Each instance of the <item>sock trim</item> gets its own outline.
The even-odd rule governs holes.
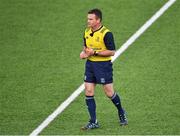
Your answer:
[[[113,95],[111,98],[112,101],[116,96],[117,95],[115,91]]]
[[[93,99],[94,99],[94,96],[86,96],[86,100]]]

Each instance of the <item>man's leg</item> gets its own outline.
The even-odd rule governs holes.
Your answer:
[[[85,89],[86,101],[86,105],[87,105],[90,117],[90,119],[87,125],[83,126],[81,129],[83,130],[87,130],[92,129],[99,128],[99,125],[96,119],[96,104],[94,98],[94,93],[95,85],[96,84],[92,83],[85,82]]]
[[[90,117],[90,122],[95,123],[96,121],[96,104],[94,98],[94,93],[95,85],[96,84],[92,83],[85,82],[85,89],[86,103],[89,113]]]
[[[109,97],[118,110],[119,120],[120,118],[120,125],[127,125],[127,121],[124,110],[123,109],[121,103],[120,98],[116,92],[114,92],[113,85],[113,83],[109,83],[111,84],[107,84],[103,85],[104,91],[107,97]]]
[[[117,108],[120,113],[123,113],[123,110],[120,99],[118,95],[118,93],[117,95],[115,91],[114,93],[113,84],[114,83],[109,83],[111,84],[107,84],[103,85],[104,90],[107,97],[109,97],[112,101],[113,103]]]

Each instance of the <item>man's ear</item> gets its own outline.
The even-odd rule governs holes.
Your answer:
[[[98,23],[101,23],[101,21],[99,17],[97,20]]]

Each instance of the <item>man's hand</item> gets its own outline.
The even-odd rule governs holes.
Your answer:
[[[94,50],[91,48],[87,48],[89,47],[85,48],[85,53],[89,56],[93,56],[94,54]]]
[[[89,56],[93,56],[94,54],[94,50],[91,48],[86,47],[86,49],[85,47],[81,53],[80,52],[80,57],[81,59],[85,59],[89,57]]]
[[[80,54],[80,58],[83,59],[85,59],[89,57],[85,52],[86,51],[82,51]]]

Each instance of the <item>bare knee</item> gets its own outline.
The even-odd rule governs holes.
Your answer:
[[[91,83],[85,83],[85,95],[88,96],[94,96],[94,92],[95,84]]]
[[[94,91],[88,88],[86,88],[85,91],[85,95],[88,96],[94,96]]]
[[[111,98],[112,97],[114,93],[113,84],[107,84],[103,86],[104,91],[107,97]]]

